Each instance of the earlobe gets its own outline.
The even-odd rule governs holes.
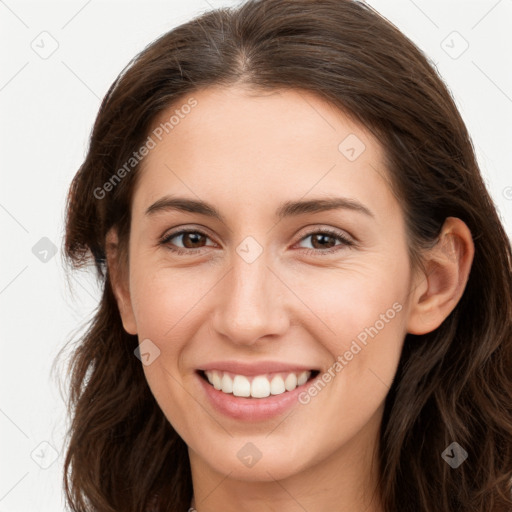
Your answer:
[[[137,331],[128,284],[127,269],[123,269],[119,247],[119,242],[117,232],[115,228],[111,228],[106,236],[106,250],[108,273],[113,292],[115,296],[124,328],[129,334],[136,335]]]
[[[420,335],[433,331],[446,319],[456,306],[463,294],[469,275],[474,255],[474,246],[470,230],[462,220],[452,217],[448,217],[443,226],[437,244],[425,254],[424,261],[425,273],[418,274],[411,293],[410,311],[408,323],[408,333]]]

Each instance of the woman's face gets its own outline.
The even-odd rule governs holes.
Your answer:
[[[375,448],[385,398],[395,374],[408,322],[410,294],[414,286],[407,249],[404,217],[383,165],[383,149],[366,129],[311,93],[286,90],[270,93],[257,93],[240,88],[211,88],[202,90],[169,109],[157,121],[134,195],[129,250],[129,298],[122,314],[126,331],[138,334],[147,381],[164,414],[189,447],[192,462],[220,474],[247,480],[282,479],[343,455],[355,465]],[[165,131],[157,126],[175,116]]]

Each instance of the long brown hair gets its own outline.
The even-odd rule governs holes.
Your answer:
[[[435,242],[446,217],[462,218],[474,237],[475,257],[467,285],[459,304],[438,329],[422,336],[407,335],[395,380],[387,396],[381,430],[379,459],[381,479],[379,488],[386,512],[506,511],[512,509],[512,248],[483,182],[468,132],[445,84],[419,49],[387,20],[363,2],[346,0],[251,0],[236,8],[211,11],[166,33],[141,52],[116,79],[103,100],[93,130],[86,158],[73,180],[68,197],[65,248],[67,258],[76,268],[93,262],[103,286],[102,300],[86,333],[80,338],[70,363],[70,425],[64,480],[67,502],[73,511],[134,512],[187,510],[193,491],[186,446],[162,413],[147,385],[140,362],[134,355],[138,338],[124,332],[106,264],[105,233],[115,226],[125,249],[130,230],[130,211],[138,164],[113,183],[112,178],[144,143],[157,115],[169,106],[187,102],[197,90],[212,85],[245,84],[259,90],[290,88],[312,91],[372,130],[385,150],[390,182],[405,212],[411,261],[419,262],[421,249]],[[442,453],[454,440],[469,453],[467,460],[454,470],[443,460]]]

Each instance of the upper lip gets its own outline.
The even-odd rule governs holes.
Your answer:
[[[288,362],[268,361],[253,362],[233,361],[218,361],[205,364],[201,366],[197,369],[204,371],[212,370],[225,371],[240,375],[251,376],[263,375],[267,373],[290,372],[298,372],[316,370],[310,366],[306,366],[301,364],[296,364]]]

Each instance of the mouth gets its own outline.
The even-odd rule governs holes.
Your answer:
[[[311,369],[313,370],[304,370],[266,373],[258,375],[250,375],[236,374],[228,371],[214,370],[197,370],[198,375],[210,386],[221,393],[235,397],[254,399],[263,399],[271,396],[284,395],[294,391],[299,387],[303,386],[313,379],[319,374],[319,370]]]

